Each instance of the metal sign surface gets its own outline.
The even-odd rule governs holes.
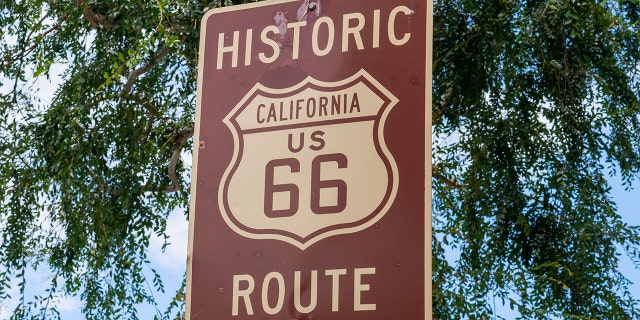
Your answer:
[[[186,313],[188,319],[362,319],[431,318],[430,211],[430,84],[431,3],[406,0],[379,1],[277,0],[211,10],[203,17],[198,78],[198,93],[192,179]]]

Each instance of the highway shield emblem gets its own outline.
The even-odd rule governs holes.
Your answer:
[[[303,250],[322,239],[336,235],[354,233],[365,229],[379,221],[392,205],[398,186],[398,168],[384,141],[384,126],[387,116],[398,100],[366,71],[362,70],[349,78],[335,82],[323,82],[309,77],[293,87],[282,89],[268,88],[258,83],[249,91],[223,120],[232,133],[234,141],[234,153],[221,181],[218,196],[220,211],[226,224],[238,234],[253,239],[271,239],[285,241]]]

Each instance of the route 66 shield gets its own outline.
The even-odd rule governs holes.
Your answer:
[[[310,77],[289,88],[275,89],[257,84],[243,97],[225,118],[224,122],[231,132],[234,140],[234,153],[219,186],[218,201],[223,219],[230,228],[242,236],[253,239],[270,239],[284,241],[303,250],[327,237],[358,232],[371,226],[381,219],[392,205],[398,188],[398,168],[385,143],[383,132],[386,118],[399,100],[363,69],[352,76],[338,82],[323,82]],[[259,198],[263,201],[247,201]]]

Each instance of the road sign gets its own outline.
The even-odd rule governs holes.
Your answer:
[[[276,0],[210,10],[202,20],[190,214],[190,231],[187,282],[187,319],[357,319],[431,318],[430,177],[431,3],[408,0],[375,1],[367,0]]]

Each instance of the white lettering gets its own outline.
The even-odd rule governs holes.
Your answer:
[[[253,33],[253,29],[249,29],[246,31],[245,52],[245,57],[244,62],[245,66],[249,66],[251,63],[252,45]]]
[[[265,276],[263,283],[262,290],[262,303],[264,311],[268,314],[273,315],[280,312],[283,306],[285,294],[285,285],[283,276],[277,272],[271,272]],[[278,297],[277,302],[275,307],[270,307],[268,299],[269,295],[269,291],[270,283],[274,278],[277,282],[278,286]]]
[[[255,287],[255,283],[253,277],[249,275],[234,275],[233,280],[232,306],[232,315],[236,317],[239,313],[239,299],[242,298],[246,307],[246,311],[249,316],[254,314],[253,310],[249,296],[253,291]],[[242,281],[248,284],[246,289],[240,290],[240,282]]]
[[[353,35],[358,50],[364,50],[364,45],[360,33],[364,26],[365,18],[363,14],[359,13],[352,13],[343,15],[343,23],[342,46],[342,52],[348,51],[349,45],[349,35]],[[350,20],[354,20],[352,19],[357,19],[357,24],[351,28],[350,24]]]
[[[261,295],[260,300],[264,314],[273,315],[291,311],[283,307],[285,298],[289,301],[293,300],[293,306],[297,312],[304,314],[311,314],[318,306],[318,301],[328,304],[331,300],[331,312],[338,312],[340,308],[340,278],[351,272],[346,269],[329,269],[324,271],[325,277],[321,286],[325,288],[331,288],[330,293],[324,290],[318,291],[318,270],[310,270],[310,278],[302,278],[302,271],[293,271],[293,280],[286,281],[283,275],[279,272],[274,271],[264,275],[261,291],[256,289],[254,277],[246,274],[233,276],[232,309],[232,316],[247,315],[255,315],[250,296],[256,291]],[[364,276],[376,274],[376,268],[353,268],[353,311],[376,311],[376,303],[363,303],[362,297],[364,293],[371,290],[371,281],[365,281]],[[319,299],[318,293],[326,292],[327,295]],[[293,284],[293,288],[287,288],[287,284]],[[246,307],[241,312],[241,303]],[[308,301],[304,306],[302,300]]]
[[[397,39],[395,32],[395,21],[397,14],[401,12],[408,16],[413,12],[408,7],[404,6],[398,6],[392,10],[389,16],[388,29],[388,34],[389,40],[393,45],[400,46],[405,44],[409,41],[410,33],[405,33],[401,39]]]
[[[339,311],[339,276],[348,274],[346,269],[334,269],[332,270],[326,270],[325,275],[332,277],[332,311],[335,312]]]
[[[239,35],[239,31],[234,31],[233,35],[232,46],[224,46],[225,40],[225,34],[221,32],[218,36],[217,59],[217,69],[222,69],[224,53],[231,52],[232,56],[232,67],[237,67],[238,61],[238,49]]]
[[[361,301],[361,292],[370,290],[370,284],[362,284],[362,275],[371,274],[375,274],[375,268],[356,268],[354,271],[354,311],[367,311],[376,310],[376,304],[363,304]]]
[[[294,59],[298,59],[299,55],[300,35],[300,28],[304,26],[306,26],[306,21],[301,21],[299,22],[289,23],[287,24],[287,28],[289,28],[293,29],[293,41],[292,45],[293,47],[293,51],[292,58]]]
[[[374,11],[373,34],[372,45],[373,48],[378,48],[380,45],[380,11],[379,9]]]
[[[273,55],[269,57],[264,53],[262,52],[259,53],[259,58],[262,63],[268,64],[274,62],[278,57],[280,53],[280,48],[278,43],[274,40],[268,37],[269,32],[275,34],[279,33],[278,27],[274,25],[266,26],[261,33],[261,41],[265,44],[269,45],[273,51]]]
[[[292,48],[291,59],[298,60],[305,51],[319,57],[325,56],[333,52],[334,47],[338,46],[337,41],[341,41],[341,51],[374,49],[386,44],[401,46],[409,42],[412,34],[405,28],[397,28],[395,23],[401,21],[403,16],[409,16],[414,13],[408,6],[397,6],[388,13],[388,19],[383,19],[381,9],[377,9],[364,13],[357,12],[342,14],[342,34],[336,34],[335,20],[341,17],[322,16],[315,20],[311,29],[306,29],[308,21],[286,23],[286,19],[279,25],[267,25],[260,32],[260,39],[255,41],[254,29],[248,29],[244,31],[235,31],[231,34],[218,33],[216,65],[218,70],[229,65],[233,68],[237,67],[241,52],[239,42],[244,40],[244,66],[250,66],[256,61],[266,64],[274,63],[281,54],[284,39],[282,35],[291,29],[292,34],[291,43]],[[371,32],[371,37],[363,38],[363,31],[365,27]],[[383,21],[387,23],[386,27],[387,37],[381,36],[384,31]],[[303,36],[311,36],[311,41],[300,41]],[[306,46],[310,42],[311,48],[301,47]],[[257,59],[252,55],[257,52]],[[258,44],[258,48],[252,47]]]
[[[313,51],[316,56],[323,56],[327,54],[332,50],[335,36],[335,29],[332,18],[325,16],[318,19],[317,20],[313,27],[312,38],[312,47]],[[321,49],[318,43],[318,32],[321,25],[326,24],[328,32],[327,43],[325,47]]]
[[[309,289],[310,295],[310,301],[307,307],[302,306],[301,301],[301,275],[300,271],[295,271],[294,276],[294,304],[297,311],[301,313],[310,313],[316,308],[317,304],[317,281],[318,283],[317,274],[317,270],[311,270],[311,284]]]

